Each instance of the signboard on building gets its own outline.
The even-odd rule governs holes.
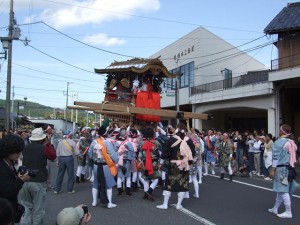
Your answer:
[[[172,97],[176,95],[176,94],[175,90],[167,90],[166,92],[166,96]]]

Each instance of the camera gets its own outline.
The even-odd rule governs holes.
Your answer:
[[[82,208],[84,212],[84,214],[88,214],[88,206],[86,205],[82,205]]]
[[[26,174],[28,171],[28,175],[31,177],[36,177],[38,172],[40,171],[38,170],[29,169],[25,166],[20,166],[18,170],[18,172],[22,175]]]

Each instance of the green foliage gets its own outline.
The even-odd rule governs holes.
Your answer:
[[[19,114],[21,114],[32,117],[44,117],[44,114],[48,112],[52,112],[54,111],[53,108],[36,103],[33,102],[16,99],[15,101],[14,99],[14,104],[13,111],[17,113],[18,111],[18,101],[19,103]],[[5,106],[5,100],[0,99],[0,106],[6,107]]]
[[[14,108],[13,112],[17,113],[18,111],[18,104],[19,106],[19,114],[25,115],[25,116],[33,118],[34,117],[48,119],[52,118],[53,119],[64,119],[64,109],[57,108],[53,108],[48,106],[46,106],[33,102],[21,100],[16,99],[15,101],[14,99]],[[86,111],[79,110],[78,113],[78,122],[80,126],[87,126],[86,119],[87,116]],[[91,127],[93,127],[94,117],[93,115],[89,115],[88,117],[89,123],[87,124]],[[67,115],[67,120],[71,122],[71,112],[69,109]],[[0,100],[0,106],[5,107],[5,100],[1,99]],[[74,120],[75,118],[75,109],[74,111]]]

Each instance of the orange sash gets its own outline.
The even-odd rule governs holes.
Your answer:
[[[117,174],[117,169],[115,164],[112,160],[107,151],[107,149],[102,139],[100,138],[98,138],[97,141],[98,144],[102,146],[101,152],[104,160],[109,168],[110,170],[111,175],[114,176]]]

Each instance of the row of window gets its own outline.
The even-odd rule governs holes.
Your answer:
[[[181,77],[180,78],[179,88],[184,88],[194,86],[194,62],[190,62],[190,63],[183,65],[170,71],[170,73],[177,74]],[[176,88],[176,78],[166,78],[164,85],[165,88],[171,90],[175,90]]]

